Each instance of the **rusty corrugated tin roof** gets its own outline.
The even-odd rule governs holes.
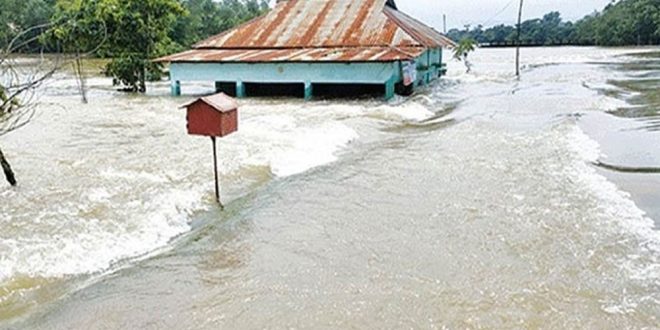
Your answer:
[[[184,108],[189,106],[197,102],[201,101],[205,102],[210,105],[219,112],[227,112],[238,109],[238,104],[234,98],[230,97],[223,93],[218,93],[213,95],[203,97],[198,99],[192,100],[178,107],[180,108]]]
[[[394,21],[399,27],[421,44],[427,47],[455,47],[456,43],[443,34],[440,33],[428,26],[400,11],[389,7],[384,8],[384,14],[390,19]]]
[[[269,62],[380,62],[385,62],[410,59],[419,56],[425,49],[420,47],[405,47],[401,48],[383,47],[349,47],[345,48],[313,48],[291,49],[194,49],[155,60],[161,62],[244,62],[248,63]]]
[[[235,28],[197,43],[192,50],[159,59],[156,61],[193,62],[205,61],[226,62],[315,61],[359,62],[364,61],[389,61],[411,59],[422,53],[425,48],[451,47],[455,45],[451,40],[433,29],[395,9],[391,4],[386,5],[390,0],[281,0],[273,10],[264,15]]]
[[[386,5],[386,0],[287,0],[281,2],[269,13],[236,28],[198,43],[194,48],[264,48],[327,47],[410,46],[416,45],[430,47],[452,46],[452,42],[445,38],[438,32]]]

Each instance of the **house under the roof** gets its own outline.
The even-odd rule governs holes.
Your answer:
[[[264,15],[235,28],[197,43],[191,50],[161,58],[156,61],[170,62],[170,76],[173,95],[181,95],[181,81],[214,81],[217,90],[239,97],[261,94],[267,91],[287,91],[309,98],[314,94],[343,90],[375,90],[384,93],[386,99],[393,97],[395,92],[406,94],[411,92],[415,86],[426,84],[442,75],[446,71],[443,61],[443,48],[454,47],[454,43],[442,34],[398,10],[393,0],[279,0],[274,9]]]

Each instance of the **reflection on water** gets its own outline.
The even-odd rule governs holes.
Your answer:
[[[613,115],[629,118],[638,118],[641,123],[639,129],[651,131],[656,131],[660,130],[660,53],[654,52],[638,54],[633,55],[629,61],[612,66],[615,70],[619,70],[625,72],[626,78],[622,79],[613,79],[608,81],[609,84],[617,88],[620,97],[625,97],[628,105],[611,112]]]
[[[356,327],[473,328],[633,328],[656,327],[660,313],[660,237],[649,215],[655,217],[652,201],[658,201],[657,174],[617,172],[592,166],[593,162],[621,168],[656,168],[660,163],[660,150],[648,147],[660,139],[654,130],[639,130],[639,116],[624,116],[620,111],[644,106],[653,115],[657,56],[628,54],[642,50],[578,48],[523,49],[526,70],[520,82],[513,77],[511,50],[479,50],[474,57],[474,74],[463,74],[459,63],[452,63],[449,77],[411,97],[384,103],[377,101],[315,101],[253,99],[241,101],[241,132],[220,142],[223,192],[228,201],[226,213],[213,206],[208,140],[185,136],[179,105],[187,98],[167,98],[167,84],[156,84],[146,96],[126,96],[109,90],[106,79],[92,78],[92,103],[82,107],[68,91],[72,81],[64,79],[50,87],[48,104],[33,124],[2,142],[24,179],[19,189],[1,188],[0,221],[0,320],[26,328],[338,328]],[[203,93],[213,86],[195,85],[187,94]],[[51,170],[43,176],[43,163],[50,164]],[[642,117],[644,126],[657,119]]]

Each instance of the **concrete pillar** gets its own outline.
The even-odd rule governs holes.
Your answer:
[[[395,91],[395,82],[394,77],[391,77],[385,84],[385,99],[386,101],[391,99],[394,97]]]
[[[309,81],[305,81],[304,86],[304,99],[308,101],[312,99],[313,95],[313,90],[312,83]]]
[[[440,64],[439,76],[442,76],[446,74],[446,67],[443,62],[443,52],[442,47],[439,51],[440,55],[439,56],[439,66]]]
[[[246,97],[245,85],[244,84],[242,81],[238,80],[236,83],[236,97],[238,98],[242,98]]]
[[[174,96],[180,96],[181,94],[181,90],[180,81],[171,81],[171,95]]]

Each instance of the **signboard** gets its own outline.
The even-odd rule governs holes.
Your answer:
[[[414,61],[408,61],[410,62],[405,62],[404,61],[402,70],[403,76],[403,82],[404,86],[408,86],[412,84],[414,84],[417,79],[417,73],[416,62]]]

